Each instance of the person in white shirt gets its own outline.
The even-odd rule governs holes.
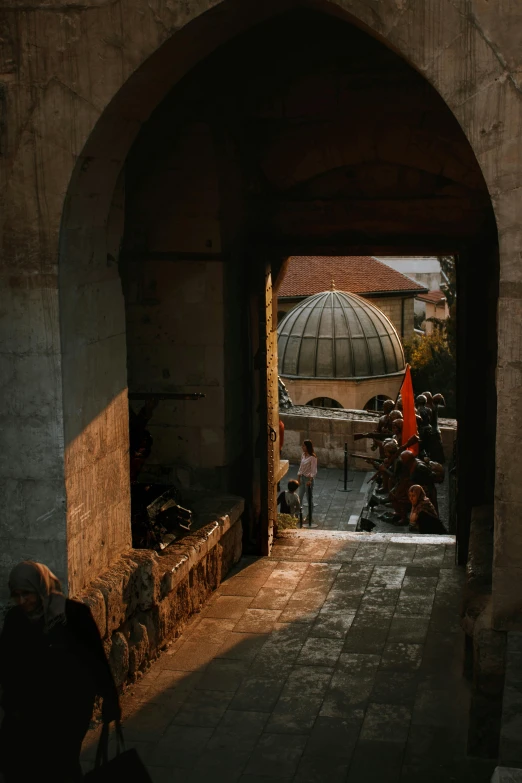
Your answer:
[[[288,483],[288,491],[282,492],[278,495],[277,502],[280,508],[282,514],[288,514],[295,517],[299,516],[300,502],[297,492],[299,487],[299,482],[295,480],[290,480]]]
[[[313,489],[315,476],[317,475],[317,457],[314,451],[312,440],[305,440],[302,445],[302,457],[298,473],[299,487],[298,494],[302,506],[303,498],[306,494],[308,501],[308,516],[307,521],[311,524],[313,511]]]

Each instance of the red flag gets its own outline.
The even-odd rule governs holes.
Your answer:
[[[408,363],[405,373],[401,389],[401,393],[403,413],[402,446],[414,435],[417,434],[417,423],[415,411],[415,406],[413,389],[410,368]],[[414,444],[408,448],[416,455],[418,455],[419,449],[418,444]]]

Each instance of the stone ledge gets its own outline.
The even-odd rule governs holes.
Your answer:
[[[285,530],[279,534],[278,539],[288,538],[289,539],[326,539],[352,541],[355,543],[370,542],[381,543],[395,543],[421,545],[429,545],[438,544],[455,545],[455,537],[450,535],[410,534],[406,535],[402,535],[398,533],[371,533],[351,531],[343,531],[323,529],[309,529],[306,528]]]
[[[101,634],[116,682],[120,688],[134,679],[173,637],[179,635],[192,614],[199,611],[233,565],[240,559],[242,551],[242,531],[241,518],[244,508],[244,499],[234,496],[205,496],[191,503],[199,528],[159,554],[148,550],[131,550],[120,557],[110,568],[95,579],[88,588],[74,597],[90,607]]]

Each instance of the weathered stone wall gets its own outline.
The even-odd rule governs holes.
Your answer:
[[[174,84],[218,46],[267,17],[298,5],[297,0],[268,0],[261,2],[202,0],[127,4],[121,0],[109,4],[87,1],[72,6],[37,3],[30,7],[8,0],[2,9],[2,93],[5,97],[0,176],[2,199],[2,356],[6,366],[2,422],[6,443],[0,468],[6,522],[1,521],[2,569],[24,556],[43,556],[62,576],[66,570],[66,530],[86,538],[85,560],[69,580],[73,588],[102,567],[99,551],[108,559],[126,546],[128,493],[124,488],[104,526],[99,511],[121,475],[125,438],[107,443],[107,429],[118,430],[124,418],[125,356],[122,298],[107,237],[108,217],[118,176],[138,130]],[[493,202],[500,247],[499,349],[497,374],[496,537],[493,582],[493,618],[499,628],[522,627],[522,604],[511,588],[522,580],[522,544],[519,521],[522,510],[522,489],[516,455],[520,438],[518,422],[522,399],[522,343],[519,335],[522,293],[520,210],[522,167],[519,154],[522,131],[520,17],[517,5],[499,0],[413,0],[409,3],[340,0],[307,4],[368,29],[406,59],[440,94],[468,138],[477,161],[456,136],[452,114],[436,116],[440,133],[436,140],[424,136],[434,123],[395,85],[387,93],[404,122],[391,133],[381,114],[370,122],[375,132],[375,143],[355,125],[360,144],[353,144],[347,133],[354,120],[335,130],[335,145],[327,135],[324,155],[316,128],[297,137],[295,124],[268,159],[262,175],[251,177],[251,191],[271,175],[278,199],[252,211],[259,237],[270,231],[286,240],[346,235],[351,220],[354,245],[369,237],[387,247],[412,234],[433,252],[480,236],[486,222],[477,160]],[[330,160],[333,171],[352,160],[358,166],[372,147],[375,167],[389,153],[377,210],[364,198],[339,201],[325,220],[325,201],[278,198],[283,188],[321,179],[323,161]],[[394,197],[412,178],[419,186],[412,200]],[[361,166],[352,181],[367,186],[370,180]],[[302,105],[314,105],[300,85]],[[374,101],[361,89],[366,108]],[[411,179],[405,169],[418,160]]]
[[[387,316],[394,326],[399,336],[403,342],[407,342],[411,340],[414,335],[414,297],[373,297],[368,300],[380,309]]]
[[[208,489],[218,489],[220,472],[226,461],[224,354],[224,317],[223,266],[221,262],[168,261],[151,260],[141,265],[141,274],[134,277],[140,284],[132,286],[136,292],[134,300],[127,299],[127,310],[129,385],[133,391],[182,392],[204,393],[206,398],[195,401],[160,400],[148,426],[154,441],[152,451],[144,469],[144,474],[164,482],[180,479],[180,470],[187,469],[189,484],[204,480]],[[137,401],[132,404],[137,412],[142,403]]]
[[[342,407],[347,409],[364,410],[368,402],[378,395],[383,395],[387,398],[396,399],[403,381],[403,373],[395,375],[358,380],[322,379],[294,379],[286,376],[282,376],[291,399],[296,406],[303,406],[317,398],[326,397],[336,400]]]
[[[175,636],[179,635],[183,627],[194,612],[198,612],[232,567],[240,559],[242,548],[242,533],[241,516],[244,504],[239,498],[223,498],[219,504],[220,510],[213,521],[171,546],[160,555],[148,550],[130,550],[92,582],[88,590],[72,596],[89,606],[98,625],[117,685],[121,687],[130,680]]]
[[[200,483],[211,489],[228,490],[225,467],[238,447],[227,442],[236,435],[226,427],[226,399],[234,385],[225,381],[226,354],[229,349],[225,338],[227,305],[225,264],[220,255],[222,248],[221,197],[214,138],[209,124],[186,118],[182,100],[179,112],[160,112],[151,119],[138,138],[126,164],[126,212],[123,259],[120,265],[125,293],[129,384],[132,391],[197,392],[205,394],[205,398],[197,401],[160,401],[148,426],[155,443],[143,475],[164,482]],[[243,361],[241,353],[235,352],[234,363],[240,372]]]
[[[516,781],[522,779],[522,750],[520,740],[520,729],[522,710],[522,695],[520,686],[522,679],[522,634],[518,632],[508,632],[505,648],[505,673],[499,747],[499,764],[517,769],[511,780]],[[509,781],[509,777],[505,777],[506,783]]]
[[[348,451],[361,454],[366,454],[370,457],[378,457],[378,452],[371,451],[371,439],[363,439],[354,443],[353,434],[372,431],[376,425],[377,418],[354,413],[347,413],[343,416],[341,411],[336,411],[334,415],[328,410],[315,408],[308,416],[303,410],[291,414],[290,410],[280,411],[280,417],[285,425],[285,436],[282,457],[293,463],[298,463],[301,458],[303,440],[308,439],[312,440],[321,467],[340,468],[344,467],[344,444],[348,443]],[[456,432],[456,427],[442,426],[441,430],[445,455],[447,460],[451,459]],[[349,456],[349,469],[364,471],[371,469],[364,461]]]

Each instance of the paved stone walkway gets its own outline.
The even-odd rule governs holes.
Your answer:
[[[330,530],[355,531],[357,521],[365,505],[369,489],[369,480],[376,471],[349,471],[347,487],[351,492],[344,493],[344,470],[332,468],[319,468],[314,488],[314,508],[313,521],[319,529]],[[391,512],[389,507],[379,506],[374,511],[364,514],[375,524],[372,533],[398,533],[408,536],[408,528],[399,528],[382,520],[379,516],[384,512]],[[449,513],[449,483],[447,475],[444,484],[437,487],[439,511],[442,520],[447,528]],[[297,477],[298,465],[290,465],[288,473],[281,483],[281,487],[285,489],[289,479]],[[305,497],[304,504],[304,518],[307,513],[307,501]]]
[[[320,529],[354,531],[356,520],[359,516],[363,507],[368,487],[366,479],[374,473],[359,471],[349,471],[347,488],[351,491],[344,493],[344,474],[343,470],[332,468],[319,468],[317,477],[314,484],[314,510],[313,521]],[[289,480],[297,477],[298,465],[291,464],[287,474],[281,483],[281,489],[285,489]],[[307,508],[307,501],[305,496],[304,505],[304,516],[306,516]]]
[[[128,742],[136,746],[156,783],[236,783],[282,783],[488,783],[495,764],[465,757],[469,686],[462,676],[463,636],[457,620],[463,572],[454,566],[454,551],[449,538],[373,536],[319,531],[292,532],[277,540],[272,558],[245,558],[182,635],[124,697],[124,728]],[[94,754],[95,731],[86,740],[85,759],[87,767]]]

